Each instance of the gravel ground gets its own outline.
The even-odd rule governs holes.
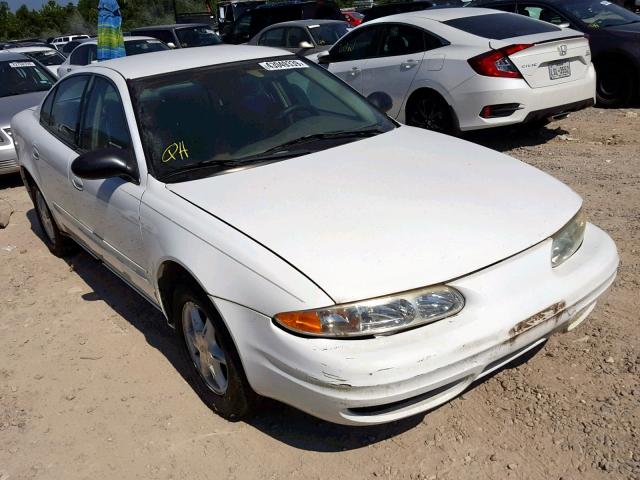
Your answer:
[[[276,478],[521,479],[640,479],[640,365],[638,315],[640,308],[640,121],[638,109],[605,110],[588,109],[533,133],[522,129],[476,134],[467,138],[514,156],[563,180],[583,197],[589,218],[611,234],[620,250],[621,264],[617,280],[586,323],[573,332],[552,338],[543,350],[523,364],[505,369],[433,412],[379,427],[353,428],[331,425],[276,402],[268,402],[261,414],[246,423],[228,423],[210,412],[186,383],[185,369],[170,331],[158,313],[84,252],[62,261],[49,254],[40,238],[34,210],[18,178],[0,178],[0,200],[8,201],[15,211],[7,227],[0,234],[0,480],[35,478],[50,479],[142,478],[147,479]]]

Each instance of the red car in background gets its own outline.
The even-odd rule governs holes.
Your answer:
[[[364,15],[358,12],[354,11],[342,11],[342,14],[344,18],[344,20],[348,22],[351,27],[355,27],[361,24],[364,17]]]

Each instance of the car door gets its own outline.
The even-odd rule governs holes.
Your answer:
[[[362,71],[364,70],[369,59],[377,55],[378,46],[381,29],[377,24],[360,28],[348,34],[339,41],[329,50],[329,59],[328,70],[335,75],[344,81],[361,94],[363,90],[362,75]]]
[[[75,75],[68,78],[61,80],[45,99],[40,112],[40,123],[42,130],[39,135],[33,135],[34,140],[31,146],[32,155],[41,180],[40,186],[46,199],[67,227],[78,233],[82,233],[76,217],[77,213],[71,197],[71,187],[68,180],[68,172],[70,164],[77,156],[76,135],[79,129],[82,100],[84,92],[88,84],[89,76],[85,75]]]
[[[392,108],[386,113],[392,117],[396,117],[423,60],[425,49],[424,35],[422,30],[412,26],[401,24],[384,24],[379,49],[377,56],[368,60],[362,74],[362,92],[364,96],[368,96],[375,92],[382,92],[388,94],[392,101]]]
[[[144,292],[150,291],[144,258],[139,212],[140,204],[144,190],[144,182],[137,183],[118,177],[93,180],[79,178],[69,168],[68,177],[76,212],[83,226],[91,231],[92,249],[97,250],[104,260],[128,281]],[[94,152],[106,149],[117,149],[125,151],[138,172],[141,172],[133,149],[131,132],[120,93],[113,81],[103,76],[94,75],[86,93],[78,141],[80,153]]]

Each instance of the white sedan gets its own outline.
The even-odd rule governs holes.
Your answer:
[[[250,413],[259,395],[275,398],[324,419],[342,424],[376,424],[423,412],[456,396],[476,380],[544,342],[554,333],[572,329],[585,319],[617,273],[618,255],[611,237],[585,220],[580,196],[554,178],[505,155],[447,136],[395,123],[321,67],[278,49],[225,45],[151,54],[94,64],[59,81],[39,107],[19,113],[12,121],[24,181],[33,200],[46,243],[54,254],[64,255],[71,238],[91,252],[165,315],[184,348],[185,358],[193,368],[193,384],[206,402],[226,419],[240,419]]]
[[[388,100],[385,108],[390,116],[406,124],[443,132],[464,131],[528,122],[543,122],[595,104],[595,76],[588,41],[582,33],[511,13],[479,8],[442,8],[389,16],[363,24],[338,41],[329,51],[317,54],[317,61],[365,96],[384,94]]]
[[[67,58],[54,48],[38,46],[31,46],[29,47],[19,47],[11,49],[12,52],[17,53],[21,53],[37,61],[48,69],[51,73],[57,77],[58,66],[62,64]]]

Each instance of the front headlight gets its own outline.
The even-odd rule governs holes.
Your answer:
[[[581,245],[583,240],[586,224],[586,219],[582,209],[561,229],[552,236],[553,241],[552,244],[551,261],[552,267],[556,267],[560,265],[573,255],[577,251]]]
[[[273,318],[278,324],[291,331],[307,335],[327,337],[352,337],[385,334],[433,322],[457,314],[464,306],[464,298],[460,292],[451,287],[440,285],[364,301],[338,305],[320,309],[280,313]]]

